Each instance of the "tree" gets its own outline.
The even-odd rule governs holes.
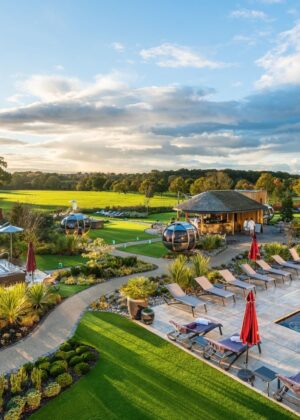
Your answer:
[[[275,178],[269,173],[262,173],[258,179],[255,185],[256,190],[257,189],[261,189],[266,190],[268,194],[272,194],[275,188],[275,186],[274,182]]]
[[[232,188],[233,182],[231,178],[226,173],[221,171],[216,171],[218,172],[210,172],[206,174],[206,190],[227,190]]]
[[[60,188],[60,180],[58,176],[56,175],[50,175],[47,179],[45,183],[45,189],[52,190],[59,190]]]
[[[175,178],[171,181],[171,182],[169,186],[169,190],[174,193],[183,192],[184,188],[185,188],[185,184],[184,179],[180,176]]]
[[[7,168],[7,164],[3,157],[0,156],[0,186],[7,182],[9,182],[11,178],[11,175],[3,168]]]
[[[289,194],[287,194],[283,199],[281,205],[281,216],[283,221],[286,222],[291,222],[293,219],[293,200],[291,195]]]
[[[96,174],[96,175],[92,177],[92,189],[95,191],[102,191],[104,188],[104,186],[106,179],[105,177],[100,175],[101,174]]]
[[[139,190],[139,192],[145,194],[145,196],[149,198],[149,197],[153,197],[155,190],[153,182],[148,179],[145,179],[141,184]]]
[[[297,196],[300,196],[300,178],[299,178],[293,183],[293,187],[292,185],[293,190]]]
[[[235,188],[235,189],[240,190],[252,190],[254,189],[254,185],[252,183],[245,179],[241,179],[236,183]]]
[[[206,191],[206,181],[205,177],[201,177],[197,179],[196,179],[194,183],[190,185],[190,193],[193,195],[195,195],[203,192]]]

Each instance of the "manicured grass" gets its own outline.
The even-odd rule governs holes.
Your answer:
[[[80,255],[75,256],[55,255],[37,255],[36,258],[37,265],[38,269],[42,270],[54,270],[60,268],[58,263],[62,263],[62,268],[66,267],[70,267],[76,265],[81,264],[87,261],[87,259],[85,259]]]
[[[53,288],[53,291],[57,292],[62,296],[60,297],[66,298],[71,296],[84,290],[90,286],[86,285],[66,285],[61,283],[60,282],[58,292],[57,290],[54,286]]]
[[[83,209],[86,208],[104,208],[107,206],[124,206],[128,207],[132,206],[145,205],[145,199],[144,195],[131,193],[127,194],[112,192],[75,191],[55,191],[33,190],[14,190],[6,191],[0,191],[0,208],[9,209],[14,203],[18,202],[32,205],[41,209],[48,210],[54,209],[60,207],[70,207],[70,200],[77,200],[79,208]],[[154,196],[150,201],[149,207],[164,206],[166,207],[175,205],[176,201],[175,197]]]
[[[142,220],[151,223],[158,222],[169,223],[173,217],[175,218],[177,217],[177,213],[175,212],[168,212],[164,213],[160,213],[150,214],[147,218],[143,219],[135,219],[138,220]]]
[[[112,244],[113,239],[116,244],[121,243],[154,238],[154,236],[144,232],[144,230],[150,227],[149,225],[128,221],[112,220],[109,222],[104,224],[104,228],[100,229],[90,230],[89,234],[92,239],[99,237],[104,239],[108,244]]]
[[[160,258],[166,255],[167,255],[168,251],[165,247],[162,242],[154,242],[150,244],[145,244],[129,246],[124,249],[124,251],[140,255],[143,255],[153,257]]]
[[[174,420],[181,419],[256,419],[291,419],[296,417],[250,389],[200,361],[136,324],[115,314],[105,313],[88,313],[83,316],[75,335],[77,339],[98,349],[101,357],[95,368],[72,387],[51,401],[30,418],[35,419],[48,420],[71,419],[75,420],[102,419],[170,419]]]

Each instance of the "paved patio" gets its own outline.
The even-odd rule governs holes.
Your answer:
[[[284,284],[279,281],[277,287],[269,286],[268,291],[257,285],[256,305],[263,353],[259,354],[257,346],[249,350],[249,368],[253,370],[264,365],[276,372],[291,375],[297,373],[300,369],[300,332],[294,331],[273,322],[300,308],[300,278],[294,278],[293,282]],[[196,311],[196,316],[217,320],[223,324],[223,337],[230,337],[241,329],[245,306],[245,302],[242,293],[237,288],[231,288],[237,295],[236,305],[230,299],[224,307],[221,303],[207,296],[201,298],[207,302],[208,311],[206,315],[203,310]],[[173,329],[168,320],[173,320],[180,323],[187,323],[194,320],[187,307],[163,304],[154,308],[155,312],[155,320],[151,327],[153,331],[164,337]],[[236,374],[239,368],[243,367],[245,360],[245,353],[237,361],[230,370],[231,374]],[[266,384],[259,379],[255,379],[255,387],[266,392]],[[217,329],[207,334],[214,339],[221,339]],[[277,381],[273,381],[270,385],[270,396],[276,389]]]

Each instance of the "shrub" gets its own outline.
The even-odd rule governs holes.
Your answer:
[[[12,398],[11,398],[6,407],[8,410],[15,409],[21,414],[24,410],[26,402],[26,398],[20,396],[16,396]]]
[[[203,255],[204,254],[199,253],[192,257],[191,262],[192,260],[192,273],[193,277],[199,277],[207,274],[209,270],[210,258]]]
[[[64,368],[66,370],[68,367],[68,362],[65,360],[55,360],[52,364],[50,368],[51,370],[51,367],[56,366],[58,366]]]
[[[12,408],[4,414],[4,420],[19,420],[21,417],[22,411],[21,413],[19,408]]]
[[[22,390],[22,377],[20,374],[20,369],[19,371],[10,375],[10,382],[11,390],[12,394],[16,394],[21,392]]]
[[[122,259],[122,265],[129,267],[135,266],[137,263],[137,257],[135,256],[129,256]]]
[[[56,378],[56,382],[63,388],[70,386],[72,384],[73,380],[72,376],[68,373],[63,373]]]
[[[212,270],[214,271],[210,271],[207,275],[207,278],[213,283],[214,283],[218,280],[222,279],[222,278],[217,270]]]
[[[72,347],[70,343],[68,342],[63,343],[60,347],[60,350],[66,352],[70,351],[71,349],[72,351]]]
[[[73,357],[76,355],[76,351],[74,350],[69,350],[71,351],[67,351],[66,354],[66,360],[68,361]]]
[[[190,287],[192,278],[192,274],[190,269],[187,265],[187,259],[184,255],[180,255],[170,264],[169,269],[169,274],[171,282],[179,284],[183,289],[186,289]]]
[[[6,383],[5,377],[6,376],[2,375],[0,377],[0,413],[2,412],[3,408],[3,404],[4,400],[3,397],[5,389]]]
[[[90,369],[90,367],[88,363],[82,362],[77,364],[76,364],[73,370],[74,370],[75,373],[80,376],[86,374]]]
[[[71,359],[70,360],[69,365],[72,367],[81,362],[82,361],[81,356],[77,355],[79,356],[75,356]]]
[[[27,394],[26,395],[26,402],[28,407],[32,410],[37,409],[40,405],[42,395],[40,391],[36,390],[29,390]]]
[[[48,372],[46,370],[42,369],[41,370],[41,376],[42,382],[46,382],[48,378]]]
[[[86,352],[82,354],[81,353],[81,357],[82,361],[95,361],[97,358],[95,354],[93,352],[89,351],[87,352]]]
[[[37,367],[43,370],[48,371],[51,365],[50,362],[41,362]]]
[[[41,363],[45,362],[49,362],[50,360],[51,359],[47,356],[43,356],[39,358],[38,358],[36,362],[35,361],[35,366],[39,366]]]
[[[43,395],[48,398],[53,397],[59,394],[61,390],[61,386],[56,382],[51,382],[47,385],[46,385],[43,391]]]
[[[56,358],[54,359],[61,360],[65,360],[66,358],[66,353],[67,352],[60,350],[56,352],[54,356]]]
[[[75,349],[75,350],[77,354],[81,354],[86,352],[89,351],[89,347],[87,346],[81,345],[79,346]]]
[[[223,237],[220,235],[207,235],[200,239],[198,246],[200,246],[198,247],[204,250],[211,251],[213,250],[221,247],[223,242]]]
[[[270,243],[265,245],[264,246],[264,256],[267,262],[268,261],[273,261],[272,256],[277,254],[281,256],[281,257],[285,259],[289,259],[289,251],[287,246],[279,243]]]
[[[49,372],[52,377],[56,377],[61,374],[65,372],[67,370],[62,366],[53,365],[52,367],[51,365]]]
[[[35,389],[40,391],[41,390],[42,376],[42,370],[36,367],[32,369],[31,376],[31,381],[35,388]]]
[[[34,366],[33,363],[29,363],[31,362],[24,364],[23,367],[27,373],[30,373],[32,370]]]
[[[146,299],[155,292],[156,288],[157,288],[157,284],[152,282],[147,278],[143,277],[135,277],[137,278],[130,279],[127,284],[126,284],[120,289],[120,293],[124,296],[134,299]]]

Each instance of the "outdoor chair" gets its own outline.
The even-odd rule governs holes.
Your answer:
[[[300,266],[294,263],[286,261],[279,255],[273,255],[272,257],[277,264],[288,269],[295,270],[297,274],[299,274],[300,268]]]
[[[272,282],[273,282],[276,288],[276,282],[274,278],[261,274],[257,273],[250,265],[246,263],[241,265],[241,268],[248,277],[250,281],[252,279],[258,281],[265,283],[264,284],[266,289],[267,289],[267,285]]]
[[[181,288],[177,283],[170,283],[172,284],[167,284],[166,287],[173,299],[169,299],[168,296],[164,295],[163,297],[165,301],[168,305],[176,304],[180,304],[185,305],[191,308],[192,313],[193,317],[194,315],[195,310],[199,307],[204,307],[206,313],[207,311],[206,303],[195,296],[187,295]]]
[[[225,371],[228,371],[236,360],[243,354],[247,351],[248,346],[240,341],[232,341],[231,337],[239,337],[239,333],[235,333],[228,338],[217,341],[207,337],[204,338],[208,345],[204,348],[203,354],[204,358],[208,360],[210,359],[214,360],[218,362],[220,367],[226,363]],[[260,342],[258,343],[259,354],[261,352]]]
[[[246,295],[246,291],[248,291],[253,290],[255,294],[256,292],[256,286],[240,280],[235,277],[228,269],[223,269],[225,270],[219,270],[220,275],[221,275],[225,282],[225,291],[227,286],[233,286],[242,289],[243,291],[244,296]]]
[[[294,262],[296,263],[300,263],[300,257],[298,253],[296,248],[294,247],[292,248],[289,249],[289,250]]]
[[[178,342],[185,347],[191,349],[193,343],[192,341],[195,337],[204,336],[209,332],[217,328],[222,336],[222,323],[213,322],[212,320],[204,319],[197,319],[193,322],[186,324],[181,324],[171,320],[170,323],[174,328],[172,331],[167,334],[167,336],[170,340]]]
[[[234,303],[236,302],[235,295],[235,294],[229,291],[221,289],[212,285],[212,283],[204,276],[199,277],[195,278],[195,280],[199,285],[202,288],[203,292],[202,294],[206,294],[211,295],[218,297],[222,299],[223,305],[225,305],[225,299],[228,298],[233,298]]]
[[[272,267],[265,261],[261,259],[262,260],[257,260],[256,262],[259,266],[265,273],[281,276],[283,283],[285,279],[288,278],[292,281],[292,276],[290,272],[278,269]]]
[[[298,405],[300,404],[300,372],[296,373],[298,374],[289,377],[282,375],[277,375],[277,376],[279,383],[278,391],[274,393],[274,397],[277,401],[281,401],[285,398],[289,390],[292,394],[296,395],[297,399],[293,399],[293,402]],[[280,386],[280,384],[281,383],[284,385]]]

